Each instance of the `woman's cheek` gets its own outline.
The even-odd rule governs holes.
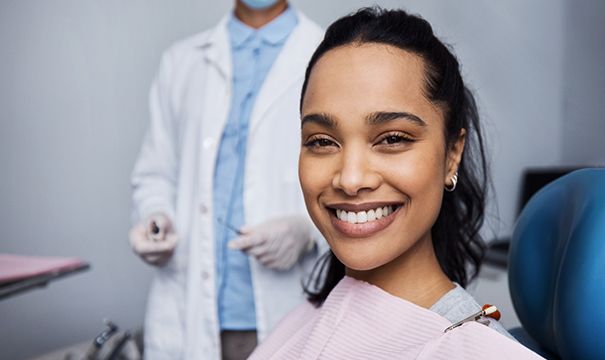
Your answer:
[[[317,198],[321,190],[321,180],[322,182],[321,173],[317,173],[317,162],[315,162],[311,159],[303,155],[299,159],[299,179],[307,209],[312,217],[313,218],[318,206]]]

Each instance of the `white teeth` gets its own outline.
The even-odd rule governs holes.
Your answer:
[[[346,221],[347,217],[347,212],[343,210],[339,209],[336,209],[336,214],[339,219],[343,221]]]
[[[357,223],[357,217],[356,213],[352,212],[347,212],[347,219],[346,221],[353,224]]]
[[[342,221],[354,224],[359,223],[363,223],[377,220],[387,216],[394,212],[393,206],[389,205],[388,206],[380,207],[376,209],[372,209],[367,211],[353,212],[340,209],[336,209],[336,216]]]
[[[372,221],[376,220],[375,211],[373,210],[369,210],[367,213],[367,219],[368,221]]]
[[[360,223],[364,223],[368,221],[367,213],[364,211],[362,211],[357,213],[357,222]]]

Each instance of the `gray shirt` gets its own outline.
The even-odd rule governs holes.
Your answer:
[[[430,310],[440,315],[448,320],[453,324],[481,310],[481,307],[471,295],[457,283],[453,283],[456,287],[448,292],[434,304],[431,306]],[[497,320],[489,318],[489,327],[506,336],[516,341],[516,340]]]

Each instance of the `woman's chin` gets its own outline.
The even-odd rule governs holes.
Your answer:
[[[347,269],[359,272],[370,271],[380,267],[386,263],[375,258],[362,257],[362,258],[352,255],[348,255],[340,256],[336,255],[341,262]]]

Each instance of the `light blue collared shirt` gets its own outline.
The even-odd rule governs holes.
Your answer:
[[[285,12],[260,29],[254,29],[244,24],[232,15],[228,23],[233,64],[232,95],[229,116],[222,135],[215,168],[213,196],[215,218],[214,222],[216,250],[218,312],[221,330],[249,330],[256,329],[256,319],[253,290],[248,257],[242,251],[227,249],[227,243],[238,235],[217,220],[220,219],[236,228],[242,227],[245,223],[243,202],[246,149],[250,116],[255,100],[267,74],[282,48],[287,38],[298,22],[295,12],[289,7]]]

